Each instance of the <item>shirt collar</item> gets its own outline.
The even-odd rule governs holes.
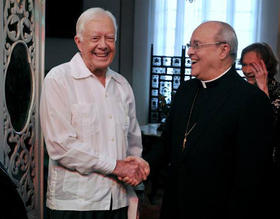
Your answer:
[[[71,59],[70,63],[71,67],[71,75],[76,79],[80,79],[90,77],[92,74],[85,64],[79,52],[74,55],[75,56]]]
[[[215,81],[220,78],[224,75],[230,70],[231,67],[231,65],[228,69],[217,77],[213,79],[204,81],[200,80],[202,84],[203,88],[207,88],[207,83]]]
[[[121,84],[123,81],[120,75],[116,73],[116,72],[109,68],[108,69],[106,73],[106,79],[108,77],[113,79],[117,82]]]
[[[76,79],[81,79],[93,76],[95,75],[88,69],[83,60],[79,52],[75,54],[75,56],[71,59],[70,64],[71,62],[71,75]],[[106,78],[110,79],[111,78],[120,83],[122,82],[120,75],[118,74],[108,67],[106,74]]]

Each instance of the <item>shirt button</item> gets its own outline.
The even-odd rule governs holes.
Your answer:
[[[106,93],[105,95],[106,99],[108,96]]]
[[[113,138],[110,140],[113,142],[116,140]]]
[[[112,115],[109,115],[109,119],[112,119]]]

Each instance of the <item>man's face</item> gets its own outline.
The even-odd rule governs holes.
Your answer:
[[[246,78],[249,83],[254,84],[256,80],[255,79],[255,70],[253,66],[253,63],[260,63],[261,59],[260,58],[257,54],[257,53],[253,51],[249,51],[251,52],[247,52],[243,57],[242,62],[242,70]]]
[[[82,34],[82,39],[75,37],[75,41],[78,47],[84,61],[89,70],[94,73],[98,71],[105,72],[110,64],[112,63],[115,53],[115,29],[112,21],[109,17],[105,15],[101,15],[93,20],[91,20],[85,23],[84,30]]]
[[[188,54],[192,61],[192,68],[191,75],[201,80],[210,80],[214,78],[212,78],[217,72],[219,57],[219,48],[220,44],[215,44],[216,42],[215,38],[216,34],[219,29],[219,25],[212,23],[207,23],[199,26],[193,33],[190,42],[190,47],[188,51]]]

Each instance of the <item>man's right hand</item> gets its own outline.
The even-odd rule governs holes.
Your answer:
[[[118,160],[115,168],[113,172],[112,173],[118,177],[118,179],[132,186],[134,186],[138,185],[141,181],[146,180],[148,175],[149,175],[150,170],[149,165],[146,161],[139,157],[130,156],[123,160]]]

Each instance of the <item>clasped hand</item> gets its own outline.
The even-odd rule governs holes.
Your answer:
[[[150,168],[148,163],[143,159],[139,157],[133,156],[129,156],[124,160],[118,160],[115,168],[113,172],[118,178],[120,180],[132,186],[136,186],[137,185],[144,180],[146,180],[150,172]]]

